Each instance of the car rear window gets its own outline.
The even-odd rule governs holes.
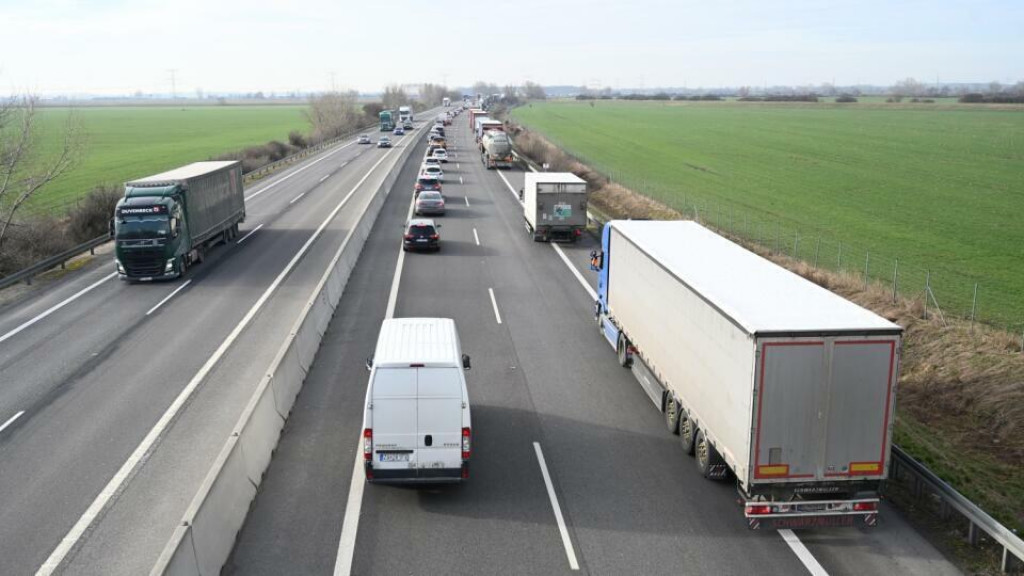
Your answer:
[[[418,183],[424,186],[437,186],[437,180],[433,178],[419,178]]]
[[[432,236],[435,232],[434,227],[430,225],[414,225],[409,227],[409,232],[412,236],[417,237],[427,237]]]
[[[420,194],[419,199],[424,200],[429,200],[433,201],[437,200],[441,200],[442,196],[436,192],[424,192]]]

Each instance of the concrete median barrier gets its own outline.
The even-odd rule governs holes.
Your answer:
[[[208,576],[219,574],[230,554],[278,441],[284,424],[316,355],[318,348],[374,223],[401,170],[422,134],[408,139],[391,170],[387,174],[328,266],[259,384],[177,528],[151,571],[151,575]]]

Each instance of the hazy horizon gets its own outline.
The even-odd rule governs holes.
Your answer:
[[[392,0],[386,9],[368,4],[347,7],[320,0],[294,6],[280,0],[223,1],[211,6],[198,0],[182,0],[171,5],[154,1],[101,0],[90,4],[75,0],[42,0],[23,6],[0,0],[0,17],[6,24],[0,43],[0,92],[113,95],[172,92],[187,97],[203,92],[307,92],[343,88],[375,93],[388,84],[433,82],[459,88],[480,80],[503,85],[533,81],[541,84],[643,89],[647,87],[800,86],[823,84],[888,86],[910,76],[926,83],[1014,83],[1024,79],[1024,3],[1001,0],[928,2],[866,0],[834,7],[808,0],[769,4],[744,0],[725,7],[686,1],[646,0],[629,6],[570,0],[554,4],[528,0],[503,8],[456,0],[430,7],[404,0]]]

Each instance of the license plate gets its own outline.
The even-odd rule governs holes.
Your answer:
[[[380,453],[378,454],[380,462],[409,462],[409,453]]]
[[[417,239],[416,242],[419,243],[424,243],[428,241],[425,239]]]

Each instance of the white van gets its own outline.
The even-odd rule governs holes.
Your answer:
[[[457,482],[468,478],[471,447],[470,410],[464,371],[470,369],[470,358],[462,353],[454,321],[446,318],[404,318],[384,320],[374,355],[367,360],[370,376],[365,405],[363,434],[365,473],[369,482]]]

